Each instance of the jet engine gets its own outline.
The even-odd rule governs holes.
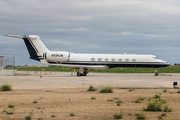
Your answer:
[[[51,51],[43,54],[43,58],[50,62],[54,62],[59,63],[63,62],[68,61],[70,56],[68,55],[70,55],[69,52],[59,51],[55,52]]]

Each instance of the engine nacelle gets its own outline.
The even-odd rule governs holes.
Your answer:
[[[55,52],[51,51],[47,53],[42,54],[44,55],[42,56],[46,59],[48,60],[46,61],[53,62],[59,63],[64,62],[69,60],[69,52],[59,51]]]

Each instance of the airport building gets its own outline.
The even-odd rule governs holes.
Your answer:
[[[11,76],[15,75],[15,70],[13,69],[9,69],[7,68],[12,68],[15,64],[15,58],[14,57],[10,57],[0,56],[0,76]]]

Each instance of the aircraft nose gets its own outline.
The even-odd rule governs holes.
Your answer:
[[[162,61],[163,64],[169,66],[170,66],[170,63],[166,62],[167,61]]]
[[[167,65],[165,66],[170,66],[170,63],[167,62],[163,60],[160,60],[162,64]]]

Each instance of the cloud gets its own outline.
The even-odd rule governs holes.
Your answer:
[[[179,0],[89,0],[55,0],[51,1],[47,0],[42,1],[22,0],[15,0],[11,1],[8,0],[4,1],[0,1],[0,32],[3,36],[0,36],[0,55],[13,55],[18,59],[17,64],[26,64],[25,60],[32,64],[40,64],[29,59],[29,56],[23,41],[13,38],[3,37],[4,34],[22,35],[27,34],[32,34],[39,35],[48,48],[54,50],[65,50],[73,52],[94,53],[123,53],[123,52],[143,54],[154,54],[160,56],[163,60],[167,60],[171,63],[175,62],[179,63],[178,55],[180,50],[179,46],[180,42],[180,26],[179,22],[180,18],[180,4]],[[22,55],[27,54],[26,57]]]
[[[171,35],[167,35],[155,34],[149,34],[143,33],[139,33],[127,32],[126,31],[116,34],[119,36],[132,36],[141,37],[145,37],[149,38],[150,37],[154,38],[165,37],[171,37]]]

